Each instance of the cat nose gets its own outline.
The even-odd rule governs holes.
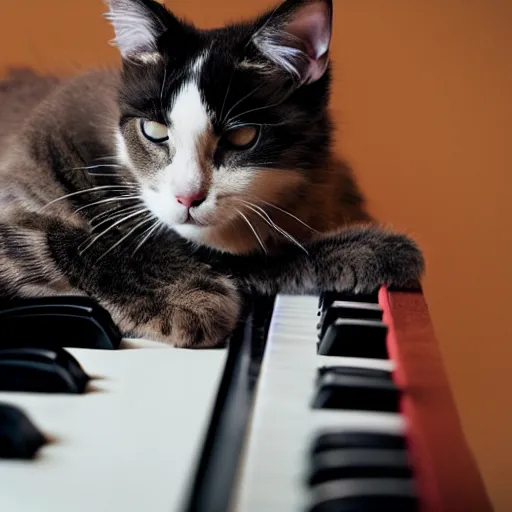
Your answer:
[[[204,192],[200,192],[195,194],[189,195],[177,195],[176,198],[178,202],[188,208],[196,207],[202,204],[206,198],[206,194]]]

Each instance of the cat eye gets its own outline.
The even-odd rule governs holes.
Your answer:
[[[234,129],[226,133],[224,137],[227,142],[232,148],[240,150],[243,149],[248,149],[253,146],[254,146],[258,139],[260,131],[259,127],[252,125],[248,125],[240,128]]]
[[[146,138],[152,142],[157,143],[163,143],[169,139],[168,130],[167,126],[163,124],[152,121],[145,120],[141,120],[140,126],[143,134]]]

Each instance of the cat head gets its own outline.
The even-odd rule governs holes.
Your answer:
[[[115,30],[114,42],[124,60],[119,100],[121,116],[117,136],[119,159],[136,177],[146,207],[166,225],[184,237],[197,243],[235,252],[252,250],[277,231],[271,225],[274,212],[286,209],[293,214],[295,205],[307,200],[309,187],[313,186],[319,169],[325,166],[330,153],[330,125],[327,110],[330,77],[329,56],[332,22],[332,0],[288,0],[256,19],[211,30],[201,30],[179,19],[160,3],[153,0],[107,0],[109,8],[107,15]]]

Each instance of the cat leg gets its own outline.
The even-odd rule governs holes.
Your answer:
[[[144,337],[181,347],[196,348],[216,346],[223,343],[235,327],[240,310],[241,302],[236,285],[225,275],[213,271],[209,265],[195,260],[190,253],[190,248],[185,242],[153,239],[149,241],[136,253],[121,244],[115,247],[115,239],[107,242],[93,244],[89,249],[80,251],[91,237],[89,233],[57,224],[49,227],[47,234],[52,256],[58,267],[74,285],[93,297],[109,311],[115,321],[126,335]]]
[[[12,221],[7,222],[0,222],[0,298],[25,298],[43,296],[72,295],[86,295],[83,291],[73,286],[58,268],[51,256],[44,231]]]
[[[79,227],[69,225],[58,219],[32,217],[17,224],[0,223],[0,295],[7,297],[25,297],[68,294],[73,295],[85,294],[92,297],[107,309],[125,336],[145,337],[177,346],[194,348],[215,346],[223,343],[235,327],[240,309],[240,298],[235,284],[227,276],[213,272],[207,264],[197,262],[180,247],[160,248],[154,244],[141,249],[133,259],[130,252],[120,247],[100,259],[112,245],[95,244],[87,251],[80,250],[91,238],[91,234]]]
[[[265,294],[288,293],[316,293],[329,290],[343,292],[367,293],[375,291],[382,285],[401,287],[417,287],[424,270],[424,261],[422,253],[414,241],[405,235],[385,230],[377,226],[368,225],[348,228],[321,238],[303,248],[289,244],[279,256],[255,255],[244,257],[234,257],[218,259],[216,263],[224,272],[230,272],[238,281],[242,289]]]
[[[368,226],[351,227],[317,241],[310,248],[317,286],[322,290],[348,291],[358,293],[368,293],[376,291],[382,285],[403,288],[417,288],[425,269],[424,257],[416,243],[406,235],[386,230],[373,224]]]

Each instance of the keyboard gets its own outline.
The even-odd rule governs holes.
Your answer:
[[[201,443],[226,359],[226,351],[187,351],[158,346],[139,340],[133,341],[125,340],[118,351],[69,349],[90,376],[96,376],[85,394],[0,393],[0,402],[21,407],[38,427],[52,439],[35,460],[29,462],[13,460],[0,461],[0,510],[16,512],[21,511],[77,512],[86,511],[167,511],[180,509],[179,500],[185,493]]]
[[[328,293],[317,296],[285,296],[252,299],[227,348],[195,351],[171,348],[148,340],[119,339],[114,326],[96,321],[104,312],[78,298],[80,322],[90,315],[97,331],[89,349],[84,335],[66,350],[86,374],[73,388],[64,378],[51,380],[38,366],[43,353],[29,351],[16,355],[25,345],[18,340],[0,351],[0,367],[19,377],[18,356],[35,364],[35,376],[4,380],[4,391],[0,391],[0,434],[2,430],[2,407],[21,413],[35,431],[22,456],[0,455],[0,510],[45,512],[84,511],[248,512],[415,511],[492,510],[477,467],[464,439],[421,291],[390,291],[383,288],[376,295],[362,296]],[[27,335],[39,332],[50,346],[53,338],[42,333],[50,325],[47,308],[40,317],[23,304],[14,310],[4,305],[5,330],[0,312],[0,333],[9,332],[9,339],[24,329]],[[50,313],[65,315],[64,330],[73,327],[63,301],[51,305]],[[55,345],[54,363],[71,364]]]
[[[364,378],[366,370],[379,370],[389,379],[395,364],[389,360],[358,357],[351,358],[318,355],[316,346],[318,297],[277,297],[275,315],[273,319],[254,407],[253,417],[238,505],[239,510],[253,511],[270,510],[291,511],[302,510],[305,503],[314,498],[315,488],[311,489],[307,484],[310,454],[315,438],[327,433],[351,432],[387,434],[395,436],[403,436],[405,431],[405,420],[398,412],[362,411],[356,407],[351,409],[313,408],[318,389],[315,385],[319,378],[319,368],[360,369]]]

